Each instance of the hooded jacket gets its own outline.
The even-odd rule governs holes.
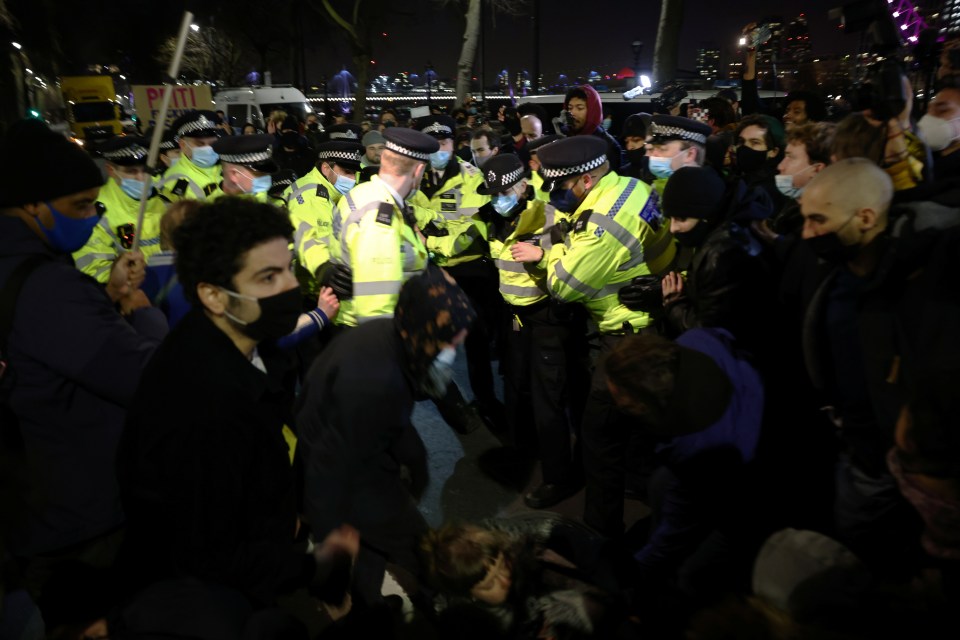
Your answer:
[[[584,126],[572,135],[593,135],[604,140],[608,146],[607,157],[611,165],[612,170],[625,175],[622,171],[626,171],[629,167],[624,151],[616,140],[602,127],[603,110],[601,98],[595,89],[588,85],[582,85],[576,88],[585,93],[587,106],[587,116]],[[563,110],[567,111],[569,101],[572,97],[576,97],[571,90],[566,96],[563,105]]]

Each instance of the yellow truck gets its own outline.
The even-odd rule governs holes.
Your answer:
[[[72,131],[75,137],[86,140],[108,137],[122,133],[120,104],[116,100],[116,94],[112,77],[108,75],[92,75],[88,76],[72,76],[60,78],[60,86]]]

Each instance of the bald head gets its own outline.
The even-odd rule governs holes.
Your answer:
[[[528,114],[521,117],[520,121],[522,134],[529,142],[542,136],[542,123],[539,118],[534,115]]]
[[[803,237],[808,238],[835,232],[843,239],[852,240],[844,244],[867,244],[886,228],[888,214],[893,194],[893,184],[887,173],[869,159],[856,157],[844,159],[824,168],[805,188],[801,200],[801,212],[804,218]]]

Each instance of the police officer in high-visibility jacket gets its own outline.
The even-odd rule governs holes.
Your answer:
[[[294,247],[302,289],[314,299],[319,289],[317,274],[330,260],[329,244],[335,208],[344,194],[351,190],[356,184],[356,174],[360,167],[362,147],[359,143],[344,138],[319,144],[317,166],[289,187],[284,195],[294,228]]]
[[[444,235],[429,235],[426,247],[432,252],[435,262],[445,268],[467,294],[478,313],[478,318],[465,341],[469,378],[476,401],[487,422],[495,428],[505,421],[503,406],[495,395],[490,346],[497,324],[497,318],[502,315],[502,300],[497,290],[497,271],[487,256],[484,224],[477,216],[478,209],[489,201],[489,197],[476,191],[483,182],[482,174],[474,165],[463,161],[453,153],[456,124],[452,117],[440,115],[420,118],[416,122],[417,129],[437,139],[440,147],[430,158],[430,166],[413,200],[414,204],[439,213],[446,222]]]
[[[171,126],[177,137],[181,152],[181,156],[176,165],[167,171],[162,181],[157,184],[157,191],[172,202],[187,199],[205,200],[208,195],[217,189],[221,181],[222,173],[218,155],[211,146],[221,135],[222,129],[218,127],[219,120],[215,113],[208,111],[191,111],[178,118]]]
[[[393,316],[402,283],[427,268],[428,256],[424,233],[429,227],[439,230],[434,212],[411,205],[408,199],[420,183],[429,158],[439,147],[437,141],[428,135],[409,129],[391,128],[384,132],[385,143],[379,174],[357,186],[339,200],[334,216],[330,246],[331,262],[352,272],[352,297],[342,297],[337,322],[342,326],[354,326],[372,319]],[[468,405],[456,385],[451,383],[445,396],[437,401],[437,406],[447,423],[464,434],[482,425],[476,410]]]
[[[657,197],[649,186],[635,179],[622,177],[610,171],[605,141],[591,136],[576,136],[544,146],[538,152],[545,189],[550,191],[550,202],[559,209],[570,214],[572,226],[564,243],[555,244],[546,256],[548,286],[552,295],[564,301],[582,303],[600,329],[602,351],[609,351],[625,335],[651,330],[652,319],[646,314],[629,310],[618,301],[617,290],[635,276],[666,273],[673,264],[676,251],[669,229],[659,209]],[[585,522],[607,535],[618,536],[623,531],[624,452],[628,433],[622,415],[617,412],[607,388],[601,360],[595,371],[581,427],[586,485]]]
[[[507,306],[507,339],[502,362],[505,376],[504,395],[512,439],[522,457],[541,460],[543,484],[524,496],[525,503],[532,508],[547,508],[576,492],[583,485],[580,459],[571,446],[571,436],[586,397],[586,368],[585,313],[580,305],[563,303],[548,294],[545,254],[552,246],[551,232],[556,233],[555,226],[567,216],[543,201],[536,199],[520,158],[514,154],[500,154],[484,163],[485,184],[477,189],[480,193],[491,196],[491,202],[480,209],[480,214],[487,220],[489,252],[498,269],[500,292]]]
[[[529,154],[530,179],[530,183],[534,190],[534,197],[545,202],[549,201],[549,196],[548,192],[542,190],[543,179],[539,174],[540,164],[537,154],[538,150],[545,145],[564,138],[565,136],[558,134],[550,134],[538,138],[527,143],[527,150]]]
[[[143,190],[148,152],[148,140],[133,136],[124,136],[110,139],[101,145],[100,149],[109,178],[99,192],[98,203],[102,215],[85,245],[73,254],[76,266],[82,271],[103,283],[107,282],[114,263],[121,254],[131,249],[136,234],[140,234],[140,250],[148,262],[150,257],[160,253],[160,221],[168,203],[151,188],[147,195],[147,204],[142,229],[136,229],[140,206],[140,197]]]
[[[272,159],[274,136],[267,134],[225,136],[213,143],[213,149],[219,155],[222,171],[222,180],[217,189],[207,196],[206,201],[213,201],[225,195],[234,195],[252,198],[260,202],[283,206],[283,200],[272,197],[269,192],[272,185],[272,174],[278,171],[277,163]]]

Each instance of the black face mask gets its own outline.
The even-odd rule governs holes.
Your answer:
[[[820,258],[826,262],[834,264],[844,264],[855,259],[859,253],[861,248],[859,244],[845,245],[841,242],[836,232],[832,232],[825,234],[812,237],[806,240],[809,246]]]
[[[281,338],[291,333],[296,327],[301,311],[301,293],[298,286],[289,290],[268,297],[258,298],[223,289],[229,295],[236,298],[256,301],[260,309],[260,315],[255,321],[246,322],[227,312],[227,317],[240,327],[241,331],[255,341],[274,340]]]
[[[690,231],[673,233],[673,235],[681,246],[694,248],[702,246],[713,227],[708,224],[706,220],[700,220]]]
[[[736,158],[737,166],[741,174],[750,174],[755,173],[760,170],[765,166],[767,159],[767,151],[758,151],[745,146],[739,146],[736,151]]]
[[[281,142],[284,147],[291,148],[297,148],[299,145],[299,139],[300,137],[298,133],[294,131],[288,131],[281,134]]]
[[[648,173],[649,162],[649,158],[646,154],[646,150],[642,148],[628,150],[625,153],[627,159],[633,168],[634,173]]]

